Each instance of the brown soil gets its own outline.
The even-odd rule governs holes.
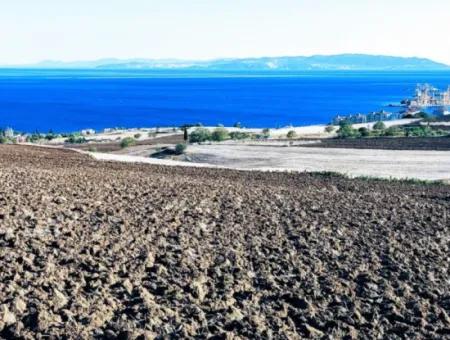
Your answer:
[[[65,147],[70,148],[78,149],[86,151],[94,149],[99,152],[112,152],[116,151],[121,150],[120,141],[115,142],[98,143],[78,144],[65,144]],[[183,135],[181,134],[179,135],[163,136],[155,138],[136,142],[136,145],[147,145],[170,144],[174,144],[183,143]]]
[[[246,172],[215,169],[169,167],[98,162],[75,152],[19,146],[0,146],[0,337],[42,338],[47,337],[101,338],[210,337],[297,338],[301,337],[366,338],[441,338],[450,337],[450,284],[449,279],[450,187],[396,182],[353,180],[328,175]]]
[[[354,139],[350,138],[342,139],[334,138],[317,140],[318,143],[301,145],[303,147],[313,147],[336,148],[368,149],[406,150],[425,150],[446,151],[450,150],[450,137],[382,137],[378,138],[356,138]]]

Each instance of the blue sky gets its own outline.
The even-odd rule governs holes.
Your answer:
[[[66,60],[85,60],[111,57],[122,58],[164,58],[207,59],[223,57],[238,57],[329,54],[352,52],[406,56],[416,56],[427,57],[450,64],[450,0],[292,0],[159,0],[0,0],[0,64],[29,63],[47,59]]]

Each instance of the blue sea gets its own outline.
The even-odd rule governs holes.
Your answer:
[[[417,83],[428,83],[443,89],[450,85],[450,72],[250,72],[143,71],[0,69],[0,127],[10,127],[20,131],[47,131],[66,132],[89,128],[100,130],[107,127],[121,127],[178,126],[184,124],[201,123],[205,125],[231,125],[238,122],[247,127],[280,127],[292,124],[297,126],[327,123],[337,114],[366,113],[380,109],[395,110],[387,107],[413,95]]]

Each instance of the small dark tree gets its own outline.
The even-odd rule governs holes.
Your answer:
[[[194,130],[194,131],[190,133],[189,137],[189,141],[192,143],[201,143],[206,141],[211,140],[211,133],[208,129],[199,127]]]
[[[214,141],[219,141],[217,142],[223,141],[229,138],[229,132],[223,127],[218,127],[212,132],[211,139]]]
[[[178,155],[180,155],[184,153],[187,147],[187,145],[185,144],[177,144],[175,148],[175,153]]]
[[[362,137],[366,137],[370,136],[370,132],[366,127],[362,127],[358,129],[358,131],[361,136]]]
[[[343,138],[348,138],[357,137],[358,135],[358,131],[354,129],[350,123],[346,122],[342,122],[341,121],[339,130],[337,131],[338,137]]]
[[[387,126],[383,123],[385,122],[379,121],[375,123],[373,127],[374,130],[384,130],[386,127]]]
[[[332,125],[328,125],[325,127],[325,131],[328,133],[330,133],[334,131],[335,129],[336,128]]]
[[[136,145],[136,140],[134,138],[130,137],[125,137],[125,138],[121,140],[120,145],[121,148],[125,148]]]
[[[296,137],[296,133],[295,130],[290,130],[287,134],[287,138],[291,139]]]

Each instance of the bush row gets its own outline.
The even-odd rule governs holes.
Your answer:
[[[338,138],[356,138],[379,137],[427,137],[444,136],[448,134],[445,131],[437,130],[425,125],[409,126],[394,126],[387,128],[384,123],[380,121],[374,124],[373,128],[371,130],[365,127],[362,127],[356,130],[350,123],[341,123],[337,132]]]

